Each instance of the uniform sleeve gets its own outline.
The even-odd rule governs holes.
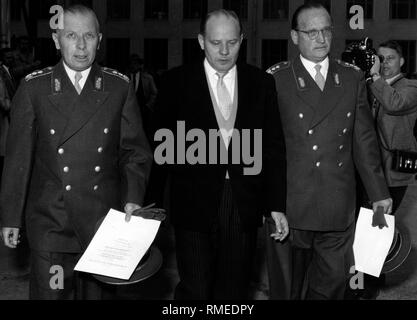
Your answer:
[[[6,86],[4,81],[0,76],[0,106],[1,112],[8,112],[10,108],[10,101],[7,92]]]
[[[23,219],[24,210],[26,202],[32,168],[34,147],[36,135],[36,122],[34,109],[29,94],[29,84],[22,82],[13,100],[10,117],[10,125],[6,145],[6,152],[1,184],[0,205],[0,224],[5,227],[21,227]]]
[[[272,76],[268,75],[267,88],[267,103],[266,107],[264,133],[263,132],[264,150],[264,175],[266,182],[266,196],[268,215],[272,211],[286,212],[286,185],[287,187],[286,153],[285,140],[278,106],[276,89],[275,88],[275,83]]]
[[[415,112],[417,109],[417,81],[411,81],[404,79],[406,84],[407,85],[395,88],[391,86],[385,81],[381,78],[371,84],[370,88],[372,93],[382,106],[387,113],[393,115],[404,115]]]
[[[152,156],[149,145],[143,127],[140,111],[132,85],[130,85],[125,103],[123,107],[121,122],[120,149],[120,157],[119,164],[121,172],[122,192],[122,202],[123,206],[127,203],[134,203],[143,206],[144,199],[152,162]]]
[[[381,157],[371,112],[368,103],[365,82],[363,74],[361,72],[361,78],[358,82],[358,91],[356,109],[356,113],[354,129],[353,146],[353,153],[355,164],[370,199],[373,202],[389,198],[390,196],[385,180],[381,162]]]

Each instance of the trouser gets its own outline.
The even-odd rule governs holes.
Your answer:
[[[210,233],[196,232],[182,229],[178,226],[175,227],[177,263],[180,281],[175,290],[175,299],[203,300],[212,299],[220,300],[248,299],[248,294],[252,268],[256,249],[256,228],[249,232],[243,229],[233,197],[230,182],[226,179],[220,207],[217,213],[217,218]]]
[[[326,300],[336,300],[343,299],[350,270],[354,264],[353,253],[353,245],[355,225],[353,222],[346,230],[338,232],[320,232],[291,229],[290,234],[290,239],[292,255],[292,270],[291,293],[291,299]]]
[[[113,288],[100,283],[89,274],[74,271],[74,267],[82,254],[76,253],[62,253],[48,252],[31,250],[31,268],[29,298],[31,300],[97,300],[105,298],[104,291],[110,295],[112,294]]]
[[[264,227],[266,242],[266,256],[269,285],[269,300],[286,300],[290,299],[292,262],[291,248],[288,237],[283,242],[277,241],[270,237],[271,234],[275,232],[276,229],[274,220],[271,218],[266,218]]]

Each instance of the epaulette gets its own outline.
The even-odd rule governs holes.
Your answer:
[[[33,79],[38,78],[38,77],[47,75],[52,73],[53,67],[46,67],[48,68],[43,68],[45,69],[35,71],[25,77],[25,81],[29,81]]]
[[[361,71],[361,69],[355,65],[345,62],[339,59],[337,59],[336,62],[340,65],[346,67],[355,69],[357,71]]]
[[[286,68],[290,67],[291,63],[290,61],[285,61],[278,63],[268,69],[266,72],[273,75],[275,73],[281,70],[288,69]]]
[[[129,77],[121,73],[116,70],[110,68],[104,67],[103,66],[102,71],[106,73],[117,77],[129,83],[130,81]]]

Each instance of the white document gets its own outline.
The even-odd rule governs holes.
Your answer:
[[[357,222],[354,242],[353,247],[355,262],[355,266],[356,270],[376,277],[379,277],[390,248],[393,242],[395,226],[395,218],[391,215],[384,215],[388,226],[381,229],[378,227],[372,227],[373,211],[369,209],[361,208]]]
[[[145,219],[141,217],[132,216],[130,222],[125,222],[125,213],[111,209],[108,213],[86,250],[78,262],[74,270],[126,280],[130,279],[139,262],[148,250],[155,238],[161,223],[162,222],[151,219]]]

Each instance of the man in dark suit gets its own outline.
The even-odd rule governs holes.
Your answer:
[[[206,58],[198,63],[174,68],[165,75],[156,104],[155,141],[163,141],[161,132],[173,132],[176,148],[175,163],[164,164],[160,145],[156,145],[154,167],[151,174],[150,193],[161,197],[165,179],[169,175],[171,183],[170,195],[172,220],[175,229],[177,262],[180,280],[175,292],[175,299],[247,299],[253,259],[255,254],[257,229],[262,223],[262,214],[273,215],[277,225],[276,237],[283,240],[288,232],[288,226],[284,215],[286,180],[285,146],[276,99],[276,93],[272,77],[254,67],[241,63],[236,64],[242,39],[242,31],[239,19],[233,11],[219,10],[210,13],[202,22],[198,39]],[[239,152],[234,153],[240,145],[242,152],[253,152],[259,167],[253,172],[247,171]],[[221,153],[226,153],[226,162],[218,158]],[[174,144],[174,140],[165,140],[168,147]],[[209,138],[215,131],[215,145]],[[181,159],[187,150],[187,159]],[[192,151],[194,146],[199,145],[198,150]]]
[[[25,221],[31,253],[30,299],[96,299],[102,297],[97,284],[86,274],[74,272],[74,266],[92,238],[97,222],[112,208],[125,211],[129,215],[142,205],[145,188],[152,161],[152,156],[142,128],[140,114],[133,88],[126,77],[114,70],[103,68],[94,63],[96,52],[102,37],[96,15],[92,10],[78,4],[65,10],[63,17],[64,27],[53,34],[53,39],[62,56],[62,61],[57,65],[28,75],[23,81],[12,104],[11,123],[7,144],[0,199],[2,235],[5,245],[11,248],[16,248],[23,222]],[[50,285],[54,265],[62,267],[65,287],[56,289]]]
[[[293,42],[299,49],[300,55],[291,61],[278,64],[269,70],[275,78],[287,149],[288,175],[288,195],[286,212],[290,227],[290,236],[292,271],[286,275],[291,281],[290,297],[294,299],[343,299],[350,268],[354,265],[352,247],[354,235],[355,203],[355,166],[359,173],[375,210],[379,206],[383,207],[385,213],[390,213],[392,204],[385,181],[380,159],[380,155],[372,118],[367,101],[366,88],[363,73],[344,63],[331,60],[328,56],[332,38],[332,28],[330,15],[321,4],[307,3],[296,10],[293,17],[291,36]],[[270,273],[274,273],[277,267],[270,266]]]
[[[145,72],[144,67],[144,63],[143,59],[136,54],[132,54],[130,57],[129,72],[131,81],[133,84],[141,111],[142,115],[143,123],[145,131],[149,139],[151,138],[150,133],[150,127],[151,115],[153,111],[155,102],[158,92],[153,77],[149,73]]]

